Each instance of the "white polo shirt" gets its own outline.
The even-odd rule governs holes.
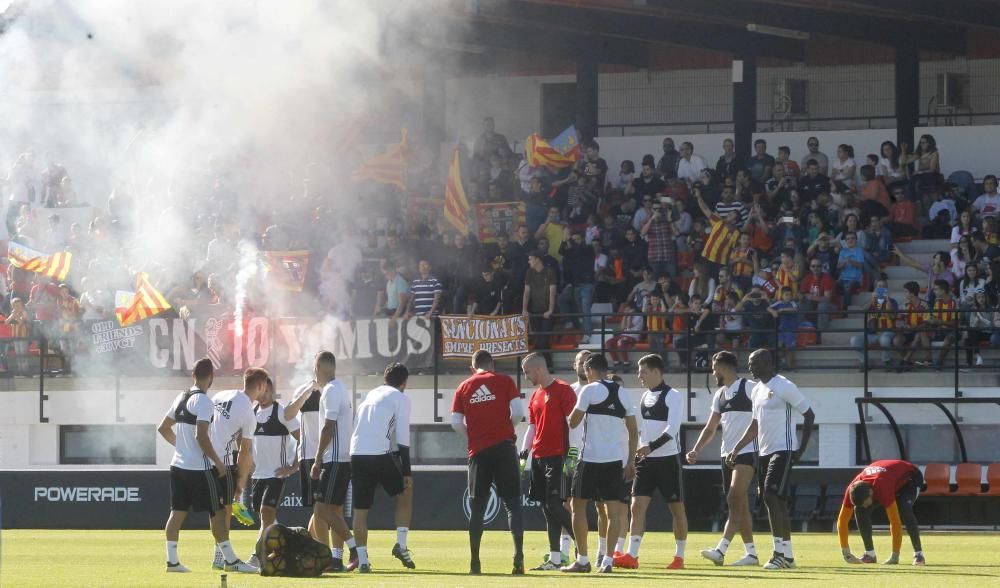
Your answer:
[[[213,465],[203,452],[196,439],[197,421],[211,423],[214,413],[214,408],[212,402],[204,392],[190,395],[186,402],[186,410],[197,418],[195,424],[176,422],[174,428],[176,438],[173,456],[171,462],[171,466],[186,470],[207,470]],[[165,415],[171,419],[175,419],[177,410],[186,393],[181,393],[177,397]],[[193,386],[191,390],[197,389]]]
[[[810,404],[795,384],[781,375],[776,375],[768,382],[758,382],[754,387],[752,396],[753,406],[753,418],[757,420],[758,428],[757,438],[760,455],[765,456],[780,451],[796,451],[799,447],[796,425],[797,420],[793,415],[793,411],[803,414],[810,409]]]
[[[628,433],[623,418],[601,414],[586,414],[584,420],[577,428],[584,428],[584,438],[580,461],[592,463],[605,463],[619,461],[624,465],[628,458]],[[609,395],[608,381],[587,383],[580,391],[575,409],[586,413],[590,406],[604,403]],[[624,416],[636,417],[638,410],[629,393],[623,386],[618,388],[618,400],[624,408]]]
[[[337,433],[325,449],[322,456],[322,463],[339,462],[350,462],[350,444],[354,426],[353,419],[354,415],[350,395],[345,386],[341,381],[335,378],[328,383],[323,389],[320,401],[320,429],[324,425],[326,420],[337,421]]]
[[[228,390],[219,393],[212,398],[215,411],[215,417],[210,427],[212,445],[216,452],[228,467],[236,464],[233,461],[233,453],[238,450],[241,439],[252,440],[254,436],[257,422],[253,409],[252,402],[243,390]]]
[[[397,451],[400,446],[410,446],[410,400],[402,391],[384,384],[370,391],[358,407],[353,434],[350,443],[350,455],[381,455]]]

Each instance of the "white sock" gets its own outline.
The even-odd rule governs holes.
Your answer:
[[[639,553],[640,546],[642,539],[642,535],[633,535],[629,537],[629,544],[628,553],[633,557],[638,557]]]
[[[724,555],[726,554],[730,545],[731,541],[723,537],[719,542],[716,549]]]
[[[864,555],[868,555],[874,557],[876,554],[874,550],[868,551],[870,550],[866,550],[864,553]]]
[[[605,555],[602,563],[602,567],[612,566],[613,568],[613,559],[611,555]]]
[[[178,554],[178,541],[166,541],[167,557],[167,563],[171,564],[175,564],[179,563]]]
[[[225,540],[225,541],[218,543],[218,547],[221,551],[227,563],[233,563],[239,560],[229,540]]]
[[[782,544],[783,552],[784,556],[789,559],[793,559],[793,555],[791,539],[787,540],[783,540]]]
[[[676,545],[675,556],[677,557],[684,558],[685,554],[686,544],[686,540],[677,540]]]
[[[568,554],[570,551],[571,543],[571,539],[570,535],[563,533],[560,538],[560,552]]]
[[[408,527],[397,527],[396,534],[397,538],[397,542],[400,546],[400,548],[405,550],[407,547],[407,543]]]
[[[550,551],[549,558],[550,563],[561,563],[562,557],[562,553],[559,551]]]
[[[343,549],[341,548],[332,548],[331,550],[331,554],[334,559],[343,559]]]
[[[577,561],[580,565],[585,565],[589,564],[589,559],[587,555],[578,554]]]
[[[223,563],[223,555],[220,549],[218,544],[215,544],[214,549],[214,555],[213,559],[214,563]]]
[[[755,557],[758,555],[754,544],[752,543],[744,543],[746,555],[751,555]]]
[[[778,537],[773,537],[774,552],[780,555],[784,553],[783,546],[783,542],[782,538]]]
[[[346,540],[345,542],[346,546],[350,549],[355,549],[356,547],[356,541],[354,537],[350,537],[352,538]]]
[[[615,552],[621,553],[624,552],[625,548],[626,537],[623,536],[618,538],[615,548]]]
[[[914,553],[914,557],[918,556],[923,556],[923,554],[922,550],[920,551],[915,551]]]
[[[603,554],[607,552],[607,542],[606,538],[600,537],[602,538],[599,538],[598,548],[598,552],[599,554]]]
[[[368,557],[367,546],[357,546],[358,555],[360,564],[368,564],[369,562]]]

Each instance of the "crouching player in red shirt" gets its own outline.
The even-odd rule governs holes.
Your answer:
[[[898,564],[902,540],[901,519],[910,537],[914,552],[913,565],[924,565],[925,561],[921,546],[918,523],[913,511],[913,505],[917,498],[924,479],[919,469],[911,463],[901,460],[880,460],[872,463],[859,473],[847,488],[839,515],[837,525],[840,542],[845,561],[856,564],[876,562],[872,533],[871,510],[876,502],[885,509],[889,520],[892,543],[892,555],[884,564]],[[865,553],[860,559],[851,554],[848,541],[849,521],[853,513],[865,547]]]

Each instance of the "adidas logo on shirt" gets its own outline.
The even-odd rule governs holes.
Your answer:
[[[496,400],[495,396],[485,385],[481,385],[472,396],[469,400],[470,404],[485,402]]]

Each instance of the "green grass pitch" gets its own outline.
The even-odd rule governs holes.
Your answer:
[[[375,531],[368,542],[374,571],[370,576],[328,574],[322,579],[269,578],[229,573],[227,586],[313,586],[337,584],[384,586],[571,586],[580,584],[625,583],[635,586],[649,586],[675,580],[708,586],[753,584],[888,587],[946,586],[951,587],[1000,586],[1000,534],[966,533],[926,533],[923,539],[928,565],[922,569],[908,565],[912,554],[905,535],[902,558],[906,565],[848,565],[842,561],[835,533],[793,535],[798,569],[769,572],[758,569],[717,567],[700,557],[699,550],[715,545],[718,535],[694,532],[689,538],[685,570],[667,572],[665,566],[673,555],[673,539],[669,533],[649,533],[643,541],[639,570],[616,570],[611,577],[568,575],[557,572],[529,572],[525,577],[510,577],[511,547],[509,533],[488,530],[483,541],[483,576],[466,576],[469,552],[466,533],[413,530],[409,540],[418,569],[406,571],[390,554],[395,532]],[[86,586],[117,587],[188,586],[219,587],[220,573],[211,569],[212,545],[208,529],[186,529],[181,533],[180,558],[193,572],[189,574],[164,573],[165,549],[162,531],[3,530],[0,557],[0,586]],[[547,549],[543,532],[528,532],[525,540],[528,567],[538,564]],[[233,543],[242,557],[250,552],[256,533],[240,529],[233,532]],[[889,537],[883,533],[875,537],[879,558],[889,556]],[[771,539],[762,532],[755,536],[763,554],[769,553]],[[729,553],[737,558],[742,556],[742,545],[737,538]],[[851,544],[856,553],[862,548],[856,533]],[[591,535],[592,551],[597,536]]]

